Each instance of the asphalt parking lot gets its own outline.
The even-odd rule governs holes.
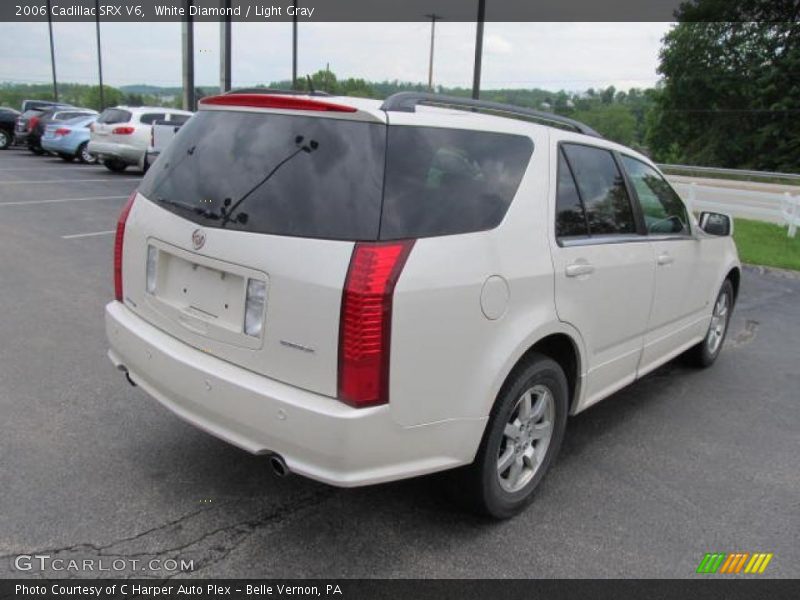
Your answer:
[[[571,420],[560,458],[525,514],[504,523],[487,522],[455,510],[439,491],[437,477],[343,491],[297,477],[277,479],[270,472],[266,458],[251,456],[187,425],[126,381],[107,361],[102,309],[113,295],[112,272],[113,232],[120,207],[142,177],[135,169],[116,175],[99,166],[78,165],[13,149],[0,152],[0,514],[0,576],[98,576],[110,573],[18,572],[13,558],[20,554],[45,554],[66,560],[179,558],[194,561],[193,575],[211,577],[692,577],[705,552],[773,552],[774,556],[763,577],[800,577],[800,351],[800,278],[747,268],[725,349],[714,368],[702,372],[672,363]],[[116,575],[161,575],[130,569]]]

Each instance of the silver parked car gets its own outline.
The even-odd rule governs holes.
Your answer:
[[[131,165],[146,170],[146,153],[150,140],[151,125],[156,121],[169,120],[178,116],[192,116],[191,112],[162,107],[135,107],[120,106],[105,109],[92,128],[88,150],[94,155],[111,171],[121,172]]]

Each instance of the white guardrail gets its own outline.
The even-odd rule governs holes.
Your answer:
[[[667,178],[690,209],[695,212],[706,211],[724,212],[736,217],[748,218],[787,225],[789,237],[794,237],[800,224],[800,186],[793,192],[781,190],[779,186],[764,184],[761,190],[758,182],[739,181],[720,179],[718,185],[684,181],[680,180],[691,175],[673,175],[667,174]],[[663,168],[672,168],[695,172],[699,175],[716,173],[729,173],[745,176],[780,177],[789,180],[795,179],[800,180],[800,175],[745,171],[676,165],[658,165]],[[769,190],[775,186],[779,190]]]

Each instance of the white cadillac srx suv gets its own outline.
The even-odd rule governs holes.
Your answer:
[[[125,205],[117,226],[114,265],[116,299],[105,308],[110,360],[135,384],[186,421],[249,452],[267,455],[278,474],[293,472],[337,486],[360,486],[457,468],[458,492],[477,510],[502,519],[524,508],[559,450],[568,418],[684,352],[701,367],[713,363],[721,349],[741,277],[729,216],[704,212],[697,221],[650,160],[570,119],[494,103],[416,93],[399,93],[384,101],[314,95],[234,93],[202,99],[199,112],[181,130]]]

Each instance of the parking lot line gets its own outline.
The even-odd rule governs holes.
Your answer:
[[[76,239],[90,237],[113,234],[117,230],[106,230],[108,231],[103,231],[87,233],[75,234],[60,236],[64,239]]]
[[[116,199],[123,199],[129,197],[126,195],[122,196],[113,196],[91,197],[73,198],[51,199],[42,200],[20,201],[0,202],[0,207],[7,206],[17,206],[39,204],[61,203],[79,201],[105,200]]]
[[[0,181],[0,186],[4,185],[23,184],[37,184],[60,183],[76,183],[99,182],[131,181],[138,181],[143,178],[136,178],[128,177],[126,178],[89,179],[67,180],[46,180],[24,181]]]

